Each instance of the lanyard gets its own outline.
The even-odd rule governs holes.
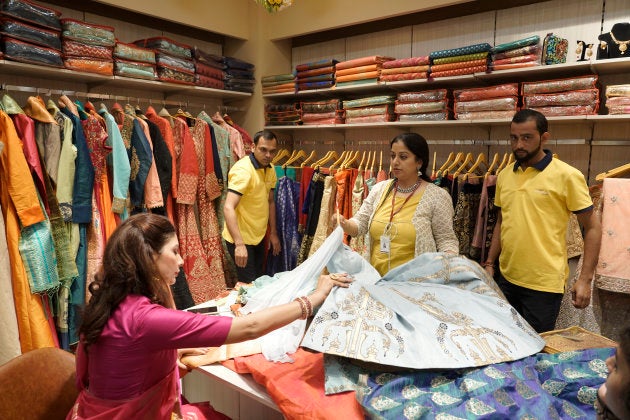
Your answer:
[[[391,224],[392,221],[394,216],[399,213],[408,201],[414,194],[421,184],[421,182],[419,182],[413,190],[405,199],[402,205],[395,211],[394,212],[396,194],[397,192],[397,181],[394,187],[394,193],[392,198],[392,202],[390,214],[389,223]]]

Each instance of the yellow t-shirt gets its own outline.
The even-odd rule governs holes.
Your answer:
[[[381,252],[381,238],[389,222],[392,208],[392,192],[382,202],[376,210],[370,226],[371,250],[371,263],[382,276],[392,269],[409,261],[414,258],[415,250],[415,230],[412,219],[423,193],[421,191],[412,196],[397,213],[393,216],[391,225],[389,229],[389,253]],[[397,193],[394,204],[394,213],[402,206],[405,199]]]
[[[242,196],[236,209],[237,221],[241,235],[245,244],[256,245],[260,243],[266,234],[269,216],[269,192],[276,187],[277,178],[273,166],[265,167],[260,167],[251,154],[239,160],[230,170],[228,176],[228,189]],[[225,224],[221,235],[227,241],[233,243],[234,241]]]
[[[502,215],[501,234],[501,251],[499,259],[501,272],[508,281],[519,286],[534,290],[555,293],[564,293],[565,283],[569,274],[567,259],[566,233],[570,212],[580,212],[593,206],[583,174],[578,170],[557,159],[549,156],[534,167],[529,167],[524,170],[519,166],[515,171],[513,166],[507,167],[498,175],[495,199],[495,205],[501,208]]]

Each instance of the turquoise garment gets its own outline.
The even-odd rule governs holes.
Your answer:
[[[594,407],[599,386],[605,382],[607,375],[605,360],[614,353],[614,348],[599,348],[580,351],[551,354],[538,354],[516,361],[497,364],[475,369],[386,373],[373,371],[365,372],[355,366],[345,364],[346,373],[359,384],[357,398],[367,416],[372,419],[433,418],[483,419],[594,419],[596,415]]]
[[[108,112],[106,107],[103,104],[99,110],[99,114],[105,119],[107,134],[108,134],[107,145],[112,148],[112,152],[108,157],[108,164],[112,170],[113,178],[112,188],[113,194],[112,211],[116,213],[123,213],[125,206],[129,190],[130,168],[130,162],[120,130],[113,116]]]
[[[443,253],[425,253],[394,269],[381,278],[365,259],[344,245],[340,245],[327,263],[328,272],[347,272],[355,277],[355,282],[348,288],[335,288],[317,313],[302,342],[302,346],[321,352],[384,365],[418,369],[463,368],[515,360],[534,354],[544,348],[544,341],[507,302],[494,282],[478,264],[464,257]]]

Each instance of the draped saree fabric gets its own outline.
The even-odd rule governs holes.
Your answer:
[[[365,260],[345,246],[340,245],[326,266],[330,272],[347,272],[355,277],[355,282],[348,288],[335,288],[317,313],[301,345],[313,350],[368,362],[414,369],[457,368],[478,366],[520,359],[540,351],[545,343],[505,300],[496,285],[479,265],[466,258],[444,253],[425,253],[389,272],[381,279]]]

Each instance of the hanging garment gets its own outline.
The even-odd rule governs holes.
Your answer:
[[[72,132],[73,128],[72,120],[62,113],[53,101],[49,100],[46,107],[61,129],[61,148],[59,158],[56,185],[56,193],[60,208],[64,221],[68,223],[72,221],[72,199],[75,170],[75,149],[72,143],[73,136]]]
[[[497,214],[497,210],[494,204],[494,196],[496,188],[496,175],[486,175],[484,180],[480,197],[479,204],[473,237],[471,244],[471,257],[479,262],[486,261],[487,254],[496,222]]]
[[[305,231],[308,214],[308,212],[303,211],[303,208],[307,193],[307,191],[313,177],[314,172],[314,168],[309,166],[305,166],[301,168],[300,187],[300,191],[298,203],[298,231],[303,234]]]
[[[325,176],[319,173],[315,173],[312,178],[307,196],[305,200],[304,205],[307,209],[308,214],[305,233],[304,234],[298,256],[298,265],[305,261],[308,257],[309,253],[317,227],[321,206],[322,199],[324,192],[324,184]]]
[[[270,252],[267,267],[267,274],[271,276],[279,272],[283,272],[292,270],[297,266],[297,262],[302,236],[298,231],[298,205],[300,184],[289,177],[285,176],[279,178],[276,190],[276,229],[279,236],[281,247],[281,251],[278,256],[274,256]]]
[[[336,182],[334,176],[327,176],[324,182],[324,189],[320,205],[319,215],[317,225],[309,251],[309,257],[313,255],[316,250],[322,245],[332,230],[331,222],[331,218],[335,213]]]
[[[12,274],[3,214],[0,206],[0,317],[3,321],[3,328],[0,329],[0,365],[5,363],[21,354],[18,325],[12,287]],[[0,142],[0,156],[2,153],[4,143]]]
[[[176,212],[177,216],[177,229],[180,246],[180,252],[184,261],[184,270],[191,294],[196,305],[216,297],[211,282],[211,276],[201,238],[195,210],[199,183],[203,183],[200,172],[199,163],[194,141],[186,122],[180,118],[175,118],[174,144],[179,172],[178,178],[179,182]]]
[[[170,190],[168,195],[164,198],[167,214],[172,223],[175,224],[174,203],[177,197],[177,189],[178,181],[177,177],[178,171],[174,147],[173,130],[169,121],[165,118],[158,115],[153,107],[149,106],[145,114],[149,121],[153,122],[158,128],[171,157],[171,165]]]
[[[476,179],[476,184],[471,183],[471,181],[460,181],[463,185],[461,191],[459,192],[453,220],[453,225],[459,244],[459,254],[470,257],[471,245],[474,234],[475,224],[477,218],[482,186]]]
[[[135,120],[134,123],[140,124],[142,131],[138,132],[140,139],[143,143],[145,149],[149,156],[150,164],[149,170],[144,187],[144,205],[149,209],[155,209],[159,207],[163,207],[164,203],[162,194],[162,190],[156,162],[154,158],[154,148],[148,125],[146,121],[140,118],[134,116]]]
[[[363,175],[363,171],[358,171],[357,177],[354,182],[352,192],[351,215],[354,215],[359,209],[366,195],[367,185],[366,187]],[[362,255],[368,251],[365,248],[365,237],[360,234],[359,236],[351,238],[349,245],[352,250]]]
[[[40,296],[30,293],[26,272],[18,248],[20,233],[20,225],[29,226],[44,220],[44,215],[37,196],[37,192],[24,155],[21,143],[11,119],[5,112],[0,111],[0,141],[5,145],[0,153],[0,201],[4,218],[6,233],[6,240],[10,262],[12,288],[19,333],[20,346],[22,353],[41,347],[51,347],[55,345],[52,333],[47,322]]]
[[[226,282],[224,274],[221,230],[218,224],[217,214],[213,200],[220,196],[220,190],[214,169],[214,165],[209,127],[208,123],[198,118],[190,132],[194,143],[199,169],[199,179],[197,193],[196,209],[199,219],[200,237],[209,271],[209,276],[206,281],[210,287],[210,299],[216,297],[226,290]]]
[[[111,150],[111,160],[108,165],[110,169],[112,177],[111,183],[112,189],[112,203],[111,208],[113,213],[122,214],[126,207],[126,202],[129,191],[129,182],[131,170],[130,162],[128,158],[123,139],[118,126],[113,116],[108,112],[106,107],[102,104],[99,110],[100,115],[104,118],[107,135],[107,140],[106,144]]]

